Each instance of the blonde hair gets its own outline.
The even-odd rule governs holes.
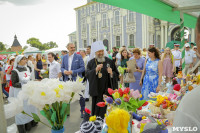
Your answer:
[[[170,54],[169,55],[172,61],[173,55],[169,47],[167,47],[164,51],[163,55],[161,60],[164,61],[164,59],[165,59],[167,54],[166,50],[169,50]]]

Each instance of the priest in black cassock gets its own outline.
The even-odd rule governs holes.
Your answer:
[[[91,47],[90,61],[88,62],[86,74],[87,77],[89,82],[89,93],[91,97],[92,95],[92,115],[100,116],[100,117],[104,118],[104,114],[106,113],[106,107],[98,107],[96,104],[99,102],[104,102],[103,99],[103,95],[109,95],[108,92],[108,88],[117,89],[118,89],[118,80],[119,74],[117,69],[113,61],[107,57],[107,53],[104,46],[102,41],[97,41],[92,44]]]

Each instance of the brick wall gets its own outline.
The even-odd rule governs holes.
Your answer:
[[[14,52],[18,51],[18,53],[21,49],[22,51],[22,46],[18,46],[16,47],[11,47],[11,51]]]

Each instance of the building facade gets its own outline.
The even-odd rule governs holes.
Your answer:
[[[113,47],[119,47],[124,45],[130,48],[136,47],[143,48],[148,48],[148,45],[153,43],[157,46],[155,47],[164,48],[166,44],[172,40],[176,40],[181,39],[176,37],[179,31],[180,26],[178,25],[156,19],[155,18],[138,13],[124,9],[96,2],[91,2],[91,0],[88,0],[86,5],[79,7],[75,8],[76,14],[76,31],[69,35],[69,41],[75,43],[78,49],[81,48],[85,48],[89,45],[98,40],[102,40],[104,44],[109,50]],[[194,30],[188,28],[189,34],[189,41],[194,41]]]

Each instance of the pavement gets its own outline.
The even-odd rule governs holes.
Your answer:
[[[82,122],[82,118],[80,116],[80,106],[79,101],[77,101],[71,104],[70,115],[67,119],[64,125],[65,129],[65,132],[63,133],[74,133],[78,131],[79,131],[80,123]],[[39,123],[36,127],[32,128],[30,132],[26,132],[29,133],[51,133],[51,129],[50,128],[46,126],[41,123]],[[14,117],[7,120],[7,125],[10,126],[14,124],[15,123],[15,119]],[[39,115],[40,118],[42,122],[46,123],[46,124],[50,125],[47,120],[43,116]],[[91,109],[91,97],[89,102],[86,102],[86,107],[89,109]],[[13,131],[12,133],[14,133]]]

